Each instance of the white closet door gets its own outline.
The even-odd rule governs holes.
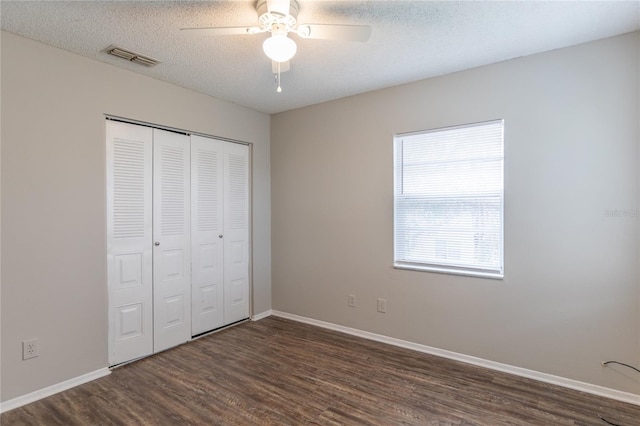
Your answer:
[[[224,164],[224,259],[224,323],[229,324],[249,317],[249,187],[248,183],[249,173],[249,151],[248,146],[238,144],[229,143],[225,145]]]
[[[223,221],[223,142],[194,135],[191,138],[191,187],[192,209],[191,225],[192,231],[192,334],[196,335],[223,326]]]
[[[152,155],[152,129],[108,120],[106,124],[107,166],[107,264],[108,276],[109,364],[114,365],[151,354],[153,350],[152,297]]]
[[[188,136],[162,130],[154,129],[153,210],[153,254],[154,340],[154,353],[188,341],[191,335],[190,234],[190,140]]]

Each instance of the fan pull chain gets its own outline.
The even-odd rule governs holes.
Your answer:
[[[280,62],[278,62],[277,71],[277,90],[276,88],[277,93],[281,93],[282,91],[281,84],[280,86],[281,75],[280,66]]]

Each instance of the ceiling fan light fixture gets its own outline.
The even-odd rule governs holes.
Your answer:
[[[263,49],[266,55],[272,60],[276,62],[287,62],[294,56],[297,50],[297,45],[292,39],[288,38],[286,34],[274,34],[263,42]]]

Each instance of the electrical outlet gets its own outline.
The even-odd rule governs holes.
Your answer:
[[[355,295],[349,295],[348,298],[348,306],[354,308],[355,308],[356,304],[356,299]]]
[[[387,307],[387,301],[386,299],[378,298],[377,301],[377,311],[381,313],[386,313]]]
[[[34,338],[35,339],[26,340],[22,342],[23,356],[23,360],[31,359],[39,356],[38,339]]]

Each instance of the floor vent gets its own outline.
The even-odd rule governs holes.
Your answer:
[[[161,62],[160,61],[144,55],[113,45],[111,45],[104,50],[106,53],[135,63],[147,66],[154,66]]]

